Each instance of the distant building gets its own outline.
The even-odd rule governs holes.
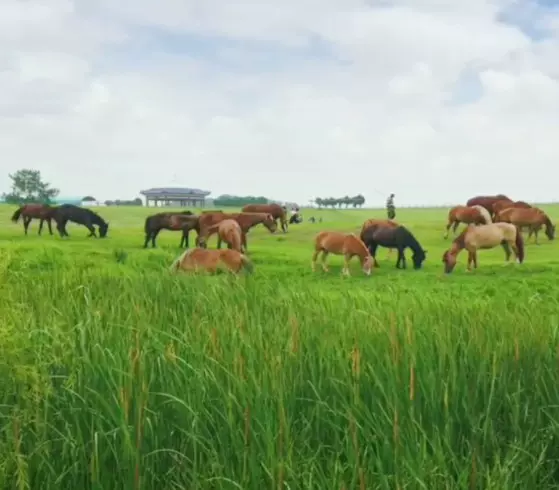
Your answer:
[[[190,188],[182,188],[170,187],[168,188],[153,188],[141,191],[140,194],[145,197],[146,207],[150,206],[150,202],[155,206],[184,207],[188,206],[195,207],[204,207],[207,205],[206,198],[210,193],[210,191]]]
[[[70,204],[78,206],[82,206],[83,201],[83,197],[70,197],[64,196],[66,197],[59,197],[53,198],[51,199],[51,203],[55,205]]]

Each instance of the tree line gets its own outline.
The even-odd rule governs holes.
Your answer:
[[[249,204],[267,204],[271,202],[269,199],[263,196],[245,196],[225,195],[221,195],[213,200],[214,206],[217,207],[242,207]]]
[[[339,198],[316,198],[315,202],[319,208],[324,207],[341,207],[345,205],[346,208],[350,206],[357,207],[362,207],[365,202],[365,199],[363,195],[359,194],[352,197],[346,196]]]

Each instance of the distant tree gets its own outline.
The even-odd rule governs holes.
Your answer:
[[[222,195],[213,200],[215,207],[242,207],[248,204],[267,204],[271,201],[269,199],[263,196],[242,196],[226,195]]]
[[[320,209],[324,204],[324,200],[321,198],[317,198],[316,197],[315,202]]]
[[[82,199],[82,202],[94,202],[98,201],[93,197],[91,196],[87,196]]]
[[[354,207],[362,207],[365,202],[365,199],[363,195],[359,194],[356,196],[355,196],[352,198]]]
[[[51,187],[49,183],[43,182],[40,171],[31,169],[21,169],[10,175],[9,176],[12,181],[11,193],[3,194],[4,199],[9,203],[25,203],[34,202],[49,203],[59,194],[59,190]]]
[[[324,207],[330,207],[334,208],[337,207],[341,208],[344,204],[347,209],[351,204],[354,208],[362,206],[365,202],[365,198],[360,194],[353,197],[346,196],[339,198],[334,198],[330,197],[326,198],[315,198],[314,202],[318,205],[319,208]]]

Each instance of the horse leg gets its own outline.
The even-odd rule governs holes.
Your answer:
[[[47,223],[49,231],[49,233],[52,237],[53,233],[52,228],[51,218],[47,218]]]
[[[350,276],[349,267],[349,262],[351,258],[351,256],[349,253],[345,253],[347,254],[344,254],[344,267],[342,270],[342,275],[346,276]]]
[[[535,244],[538,245],[539,245],[539,241],[538,237],[539,233],[539,227],[537,230],[536,228],[534,232],[535,238]]]
[[[315,251],[313,254],[311,262],[311,268],[314,273],[316,269],[316,262],[319,255],[321,251],[319,250],[315,250]]]
[[[447,239],[449,234],[449,231],[452,226],[454,222],[451,220],[449,220],[447,225],[446,226],[446,230],[443,236],[444,239]]]
[[[329,269],[326,264],[326,260],[329,253],[328,251],[324,250],[322,252],[322,268],[324,272],[328,272],[329,270]]]
[[[373,259],[373,265],[375,268],[379,268],[380,267],[376,259],[376,253],[378,246],[379,245],[375,242],[369,246],[369,251]]]
[[[405,268],[405,261],[404,250],[400,247],[397,248],[398,254],[397,262],[396,264],[396,268]],[[403,265],[403,267],[400,266]]]
[[[66,231],[65,228],[65,226],[67,222],[66,220],[62,220],[58,222],[57,223],[57,229],[59,233],[60,237],[69,236]]]
[[[148,247],[148,244],[150,240],[151,236],[151,232],[146,232],[145,236],[144,247],[143,247],[144,249]]]
[[[92,224],[88,223],[84,226],[90,231],[90,234],[87,236],[90,237],[94,236],[93,237],[97,238],[96,232],[94,227]]]
[[[242,245],[243,253],[246,253],[247,251],[247,244],[246,233],[244,232],[242,232]]]
[[[44,223],[44,219],[41,218],[40,221],[39,229],[38,231],[38,235],[41,236]]]
[[[456,235],[457,230],[460,224],[460,222],[459,221],[455,221],[454,224],[453,230],[453,234]]]
[[[503,241],[501,244],[505,252],[505,264],[503,265],[507,265],[509,263],[511,255],[511,244],[507,241]]]
[[[25,235],[29,234],[28,233],[28,228],[30,223],[32,219],[32,218],[25,217],[23,221]]]
[[[217,242],[217,249],[221,249],[222,241],[222,239],[220,235],[218,233]]]

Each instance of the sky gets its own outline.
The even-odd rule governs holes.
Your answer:
[[[134,199],[142,189],[165,186],[202,188],[218,194],[255,195],[303,203],[312,198],[364,194],[368,205],[382,204],[389,193],[396,193],[396,205],[461,204],[474,195],[504,193],[515,199],[537,202],[559,200],[559,0],[157,0],[1,0],[0,9],[0,192],[10,190],[9,174],[21,168],[35,168],[64,195],[92,195],[98,199]]]

